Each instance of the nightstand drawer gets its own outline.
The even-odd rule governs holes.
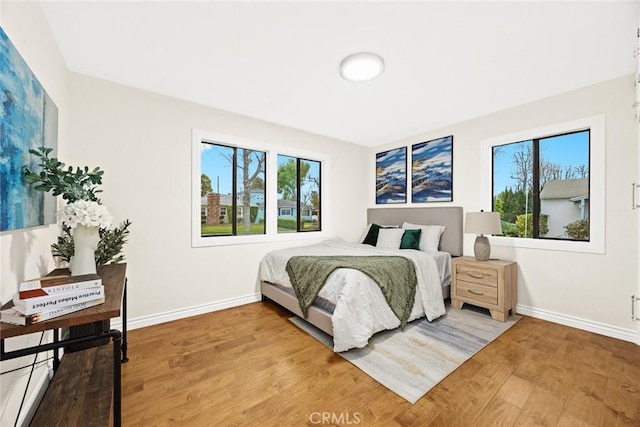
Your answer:
[[[463,298],[466,300],[470,300],[482,303],[497,305],[498,303],[498,289],[494,286],[487,286],[480,284],[468,282],[458,279],[455,292],[457,297]]]
[[[481,268],[471,265],[457,264],[456,267],[457,280],[459,280],[487,286],[497,287],[498,283],[498,274],[496,269]]]

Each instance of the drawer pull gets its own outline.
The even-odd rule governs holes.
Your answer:
[[[482,296],[483,294],[483,292],[477,291],[472,289],[468,289],[468,292],[475,295]]]
[[[468,275],[473,278],[481,279],[485,277],[484,276],[482,273],[469,272]]]

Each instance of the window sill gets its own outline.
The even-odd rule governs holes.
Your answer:
[[[519,248],[535,249],[556,251],[569,252],[600,254],[605,254],[604,241],[599,239],[593,239],[588,242],[552,240],[525,238],[515,238],[495,236],[489,236],[490,244],[494,246],[499,246]]]
[[[279,242],[325,239],[331,237],[327,232],[321,231],[319,232],[303,232],[291,233],[269,234],[256,235],[236,236],[228,236],[194,237],[192,240],[192,247],[210,247],[253,244],[259,244]]]

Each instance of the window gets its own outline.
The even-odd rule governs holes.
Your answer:
[[[483,209],[496,211],[501,214],[503,236],[491,236],[492,245],[594,253],[604,253],[604,184],[605,116],[595,116],[489,139],[482,142],[481,160],[482,164],[481,186],[483,197]]]
[[[329,237],[321,228],[322,209],[327,209],[329,203],[321,198],[321,194],[328,194],[330,164],[326,155],[294,149],[228,135],[192,129],[192,221],[191,234],[193,247],[200,247],[301,240]],[[321,182],[321,170],[328,175]]]
[[[503,235],[518,238],[557,239],[589,241],[589,164],[590,130],[585,130],[506,144],[492,147],[493,173],[492,210],[500,213]]]
[[[211,142],[201,141],[201,181],[200,185],[201,203],[201,208],[205,214],[201,224],[201,237],[229,236],[259,234],[265,234],[264,203],[259,201],[265,190],[266,152],[230,146]]]
[[[278,154],[278,170],[277,177],[278,197],[277,201],[278,221],[278,233],[286,233],[316,231],[320,231],[320,196],[321,162]]]
[[[293,216],[292,213],[293,212],[291,208],[280,208],[279,211],[279,217],[289,217]]]

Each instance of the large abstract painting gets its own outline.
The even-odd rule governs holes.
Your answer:
[[[406,147],[399,148],[387,151],[376,154],[376,204],[406,203],[407,151]]]
[[[53,148],[52,156],[56,156],[58,125],[58,109],[7,36],[4,30],[0,27],[0,216],[0,232],[55,223],[55,197],[32,189],[25,181],[21,168],[26,164],[33,170],[38,170],[38,161],[29,154],[29,149],[35,149],[42,146]]]
[[[453,178],[452,171],[453,135],[421,143],[412,146],[412,203],[451,201],[453,192],[452,186]]]

